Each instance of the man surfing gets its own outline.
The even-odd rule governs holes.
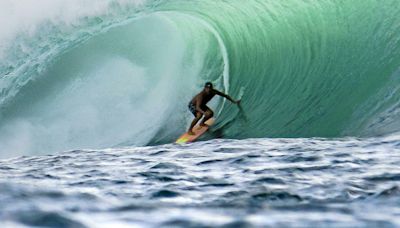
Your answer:
[[[203,116],[204,114],[204,118],[200,124],[203,127],[207,125],[204,123],[214,115],[213,111],[206,105],[215,95],[218,95],[223,97],[227,99],[233,103],[238,104],[240,103],[240,100],[236,101],[231,98],[230,96],[223,93],[217,90],[213,89],[213,84],[210,82],[206,82],[208,83],[205,83],[204,89],[192,99],[189,103],[188,107],[190,111],[195,117],[192,122],[188,131],[189,136],[190,135],[194,135],[193,128],[197,123]]]

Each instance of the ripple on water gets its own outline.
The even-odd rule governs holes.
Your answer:
[[[317,139],[251,139],[247,140],[219,140],[196,143],[184,146],[170,145],[138,148],[115,149],[68,152],[54,155],[31,157],[21,157],[0,161],[0,226],[5,227],[3,222],[26,226],[51,227],[90,227],[94,224],[112,224],[132,226],[159,227],[273,227],[277,226],[326,227],[358,227],[380,225],[391,227],[400,226],[399,216],[400,194],[400,175],[397,171],[400,158],[394,151],[398,151],[398,141],[371,144],[371,139],[343,139],[339,140]]]

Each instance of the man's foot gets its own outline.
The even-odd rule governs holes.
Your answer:
[[[191,130],[189,130],[188,133],[190,135],[195,135],[195,133]]]

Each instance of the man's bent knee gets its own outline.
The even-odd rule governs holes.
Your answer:
[[[207,110],[205,117],[208,118],[209,118],[213,117],[214,113],[213,112],[209,110],[208,112]]]

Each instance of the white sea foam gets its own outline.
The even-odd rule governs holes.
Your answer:
[[[81,18],[107,14],[109,11],[111,4],[117,4],[123,7],[130,7],[139,6],[145,3],[145,0],[105,0],[101,1],[85,0],[11,0],[2,0],[0,3],[0,57],[4,56],[4,52],[18,35],[27,35],[34,36],[38,31],[38,27],[45,22],[50,22],[56,24],[65,24],[74,25],[78,23]]]

